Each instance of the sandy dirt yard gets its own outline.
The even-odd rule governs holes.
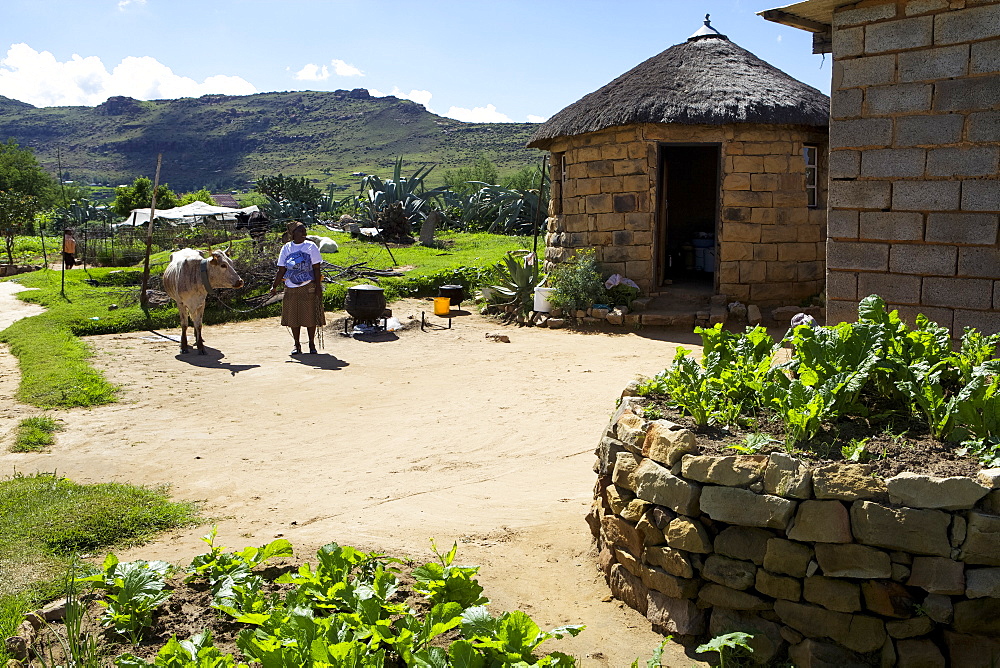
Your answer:
[[[15,359],[0,348],[0,471],[54,471],[83,483],[121,481],[144,485],[168,484],[175,499],[200,501],[204,515],[219,526],[219,544],[240,548],[286,536],[303,559],[329,541],[421,560],[433,559],[428,538],[445,547],[459,542],[458,562],[481,565],[480,579],[495,610],[523,609],[544,628],[569,623],[587,624],[581,636],[544,645],[580,656],[582,666],[628,666],[636,657],[648,658],[660,640],[643,617],[612,599],[598,570],[585,517],[592,500],[594,448],[623,387],[639,374],[654,374],[670,363],[676,344],[693,345],[695,336],[663,331],[595,333],[502,326],[471,312],[454,319],[452,329],[419,330],[421,309],[439,326],[428,300],[393,303],[397,318],[418,326],[371,340],[345,338],[328,328],[320,354],[289,357],[290,335],[273,319],[205,328],[208,356],[180,355],[176,330],[91,337],[95,365],[121,388],[119,404],[56,412],[66,425],[49,453],[15,455],[6,451],[15,420],[40,411],[14,402],[17,380]],[[198,539],[210,525],[174,532],[123,557],[185,561],[206,548]],[[26,305],[15,302],[8,284],[0,284],[0,312],[8,317]],[[663,665],[690,666],[697,663],[673,645]],[[506,333],[511,343],[494,342],[486,333]]]

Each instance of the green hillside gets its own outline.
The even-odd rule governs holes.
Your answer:
[[[469,165],[485,153],[504,173],[537,162],[541,152],[524,146],[536,126],[525,123],[484,124],[460,122],[433,114],[417,103],[392,97],[372,98],[364,88],[351,91],[262,93],[249,96],[212,95],[174,100],[141,101],[117,96],[96,107],[37,107],[0,96],[0,139],[12,138],[21,145],[32,148],[41,163],[54,175],[58,170],[57,151],[61,151],[62,170],[74,181],[120,184],[140,175],[153,176],[157,153],[164,153],[161,180],[180,192],[206,186],[216,191],[240,188],[261,175],[281,173],[314,178],[321,189],[332,183],[352,190],[360,180],[352,172],[385,173],[401,154],[405,159],[405,172],[427,163],[439,165],[429,180],[436,181],[446,169]]]

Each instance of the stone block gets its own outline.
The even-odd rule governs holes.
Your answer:
[[[969,564],[1000,566],[1000,516],[987,514],[977,511],[973,511],[968,514],[967,536],[962,548],[962,560]]]
[[[767,269],[769,265],[765,261],[752,260],[750,261],[741,261],[739,264],[739,271],[738,280],[742,283],[759,283],[765,281]]]
[[[808,545],[779,538],[773,538],[768,541],[763,565],[766,570],[772,573],[784,574],[799,578],[805,577],[809,563],[812,559],[814,553],[812,548]]]
[[[948,558],[936,557],[915,557],[912,564],[910,576],[906,584],[912,587],[919,587],[930,593],[949,595],[962,595],[965,591],[966,583],[963,563]]]
[[[880,177],[923,177],[925,172],[926,154],[926,149],[918,148],[890,148],[886,149],[870,149],[861,151],[861,163],[860,172],[861,176]]]
[[[935,508],[948,510],[971,509],[990,490],[978,482],[966,476],[941,477],[905,472],[886,480],[890,502],[896,505],[902,505],[914,508]]]
[[[648,600],[643,606],[643,613],[660,633],[687,635],[699,635],[705,632],[706,626],[706,617],[704,611],[698,608],[692,600],[686,599],[672,598],[654,590],[648,592]]]
[[[973,44],[971,48],[971,71],[974,73],[990,73],[1000,71],[1000,41],[993,39],[989,41]]]
[[[860,587],[856,584],[836,579],[820,576],[806,577],[803,583],[803,597],[806,601],[822,606],[827,609],[846,613],[861,611],[861,596]]]
[[[905,619],[912,616],[915,606],[915,602],[907,588],[897,582],[881,580],[870,580],[862,583],[862,590],[866,609],[883,616]]]
[[[737,487],[746,486],[761,480],[768,460],[766,456],[744,455],[729,456],[725,457],[689,455],[682,456],[682,477],[700,482]]]
[[[795,578],[782,576],[773,574],[762,568],[757,570],[755,582],[755,587],[757,591],[772,598],[796,601],[800,600],[802,586],[801,581]]]
[[[644,459],[637,468],[633,476],[636,494],[640,499],[664,506],[685,515],[694,516],[698,514],[700,489],[698,485],[691,483],[671,474],[669,470],[649,459]]]
[[[751,190],[751,181],[750,174],[748,173],[733,172],[725,175],[722,186],[723,190]]]
[[[977,569],[970,569],[965,573],[966,577],[966,584],[965,595],[969,598],[1000,598],[1000,568],[979,568]]]
[[[613,484],[605,486],[605,497],[612,512],[620,516],[630,501],[634,500],[634,495],[630,491],[625,488]]]
[[[954,633],[950,631],[944,631],[944,638],[948,653],[949,665],[956,667],[969,668],[994,668],[1000,664],[1000,640],[984,636],[978,636]]]
[[[764,529],[738,526],[731,526],[721,531],[714,541],[714,551],[719,554],[741,560],[750,561],[758,565],[762,565],[765,557],[768,541],[775,536]]]
[[[829,577],[869,579],[874,578],[889,578],[891,574],[891,562],[887,553],[867,546],[855,544],[817,544],[815,548],[816,558],[823,574]]]
[[[643,583],[648,590],[655,590],[667,596],[680,599],[693,598],[697,595],[701,581],[676,577],[657,567],[648,567],[643,569],[640,576]]]
[[[996,74],[939,81],[935,85],[935,94],[933,107],[935,111],[954,111],[961,112],[966,111],[995,109],[1000,103],[1000,74]]]
[[[838,28],[856,24],[865,24],[886,19],[893,18],[897,15],[897,10],[896,6],[890,3],[847,9],[839,9],[834,12],[833,21],[833,25]]]
[[[860,238],[876,240],[899,241],[923,241],[923,231],[924,225],[923,214],[916,212],[860,212]]]
[[[888,209],[891,201],[891,183],[884,181],[847,181],[835,180],[830,182],[828,201],[830,208]]]
[[[750,176],[751,189],[755,191],[773,191],[778,190],[779,177],[777,175],[768,173],[755,173]],[[801,181],[801,178],[796,178],[796,181]],[[801,182],[795,185],[801,186]]]
[[[611,475],[617,462],[617,454],[625,451],[624,445],[616,439],[610,436],[604,436],[599,443],[595,453],[598,458],[598,468],[597,472],[601,475]]]
[[[852,650],[860,652],[872,652],[881,648],[887,636],[882,621],[871,617],[837,612],[814,606],[782,600],[777,600],[774,605],[775,611],[782,622],[809,637],[820,638],[829,638]]]
[[[747,526],[770,528],[785,529],[795,509],[795,502],[772,495],[759,494],[746,490],[730,487],[707,487],[702,490],[701,503],[701,510],[714,520]]]
[[[895,146],[904,147],[913,146],[951,144],[960,141],[964,123],[964,117],[959,114],[942,114],[940,115],[927,115],[905,116],[896,119],[896,133]]]
[[[701,576],[707,580],[738,590],[744,590],[753,586],[755,581],[757,567],[751,562],[734,559],[717,554],[712,554],[707,558],[701,571]]]
[[[795,517],[792,524],[787,533],[788,539],[806,542],[837,543],[849,543],[853,541],[848,510],[840,501],[807,500],[800,503]]]
[[[832,46],[834,57],[837,60],[847,57],[859,56],[864,53],[864,27],[857,27],[855,28],[845,28],[833,31],[832,40]]]
[[[902,640],[896,643],[897,661],[896,665],[900,668],[945,668],[947,664],[940,650],[931,639],[914,639]]]
[[[601,520],[602,534],[607,542],[619,548],[627,551],[634,556],[640,556],[643,552],[643,539],[635,527],[622,519],[613,515],[605,515]]]
[[[831,301],[830,303],[841,303],[839,302],[833,302],[832,298],[847,300],[854,303],[858,300],[857,285],[858,274],[854,273],[834,271],[828,271],[826,288],[828,297]],[[827,322],[834,322],[832,319]],[[849,302],[842,302],[846,304]]]
[[[623,213],[637,211],[637,197],[635,193],[626,193],[622,194],[613,194],[613,211],[616,213]]]
[[[675,423],[665,420],[651,421],[647,429],[645,439],[642,445],[642,455],[667,466],[672,466],[680,460],[682,456],[697,450],[697,441],[693,432]]]
[[[882,55],[878,56],[870,56],[840,61],[842,76],[838,88],[848,88],[874,86],[894,83],[896,75],[895,56],[891,55]]]
[[[868,54],[930,46],[933,38],[933,17],[929,16],[918,17],[873,24],[865,27],[865,50]]]
[[[957,181],[916,181],[899,181],[893,182],[892,195],[892,209],[900,211],[908,210],[923,211],[945,211],[958,210],[960,205],[960,197],[961,183]]]
[[[809,243],[789,242],[778,246],[778,261],[811,261],[817,259],[817,247],[815,243]]]
[[[726,222],[723,227],[723,232],[722,234],[724,242],[731,242],[729,241],[756,243],[760,241],[760,236],[761,232],[759,224],[750,223]]]
[[[963,182],[961,209],[965,211],[1000,211],[1000,181],[993,180],[967,180]]]
[[[682,578],[694,578],[694,572],[692,563],[685,553],[667,546],[647,546],[643,553],[643,560],[647,563],[660,568],[670,574]]]
[[[1000,633],[1000,599],[990,598],[980,598],[954,602],[954,617],[951,628],[960,633],[981,634],[997,637]]]
[[[809,638],[802,641],[790,647],[787,654],[796,668],[868,668],[871,664],[862,656],[838,645]]]
[[[893,124],[890,118],[861,118],[841,120],[833,124],[830,130],[830,150],[854,147],[861,147],[888,146],[892,144],[893,136]]]
[[[993,38],[1000,34],[1000,5],[990,4],[979,7],[968,7],[958,11],[946,12],[934,16],[934,44],[950,44],[967,42]]]
[[[954,611],[952,600],[949,596],[938,594],[929,594],[924,600],[921,605],[924,612],[931,620],[940,624],[949,624],[953,621]]]
[[[718,607],[736,610],[749,610],[760,611],[772,609],[772,605],[769,601],[753,594],[744,591],[733,589],[719,584],[711,583],[706,585],[699,591],[698,598],[699,607]]]
[[[946,9],[949,5],[949,0],[907,0],[905,7],[905,14],[909,16]]]
[[[627,449],[635,453],[640,453],[648,425],[648,422],[639,416],[631,413],[627,413],[619,417],[616,424],[615,434]]]
[[[645,615],[647,611],[647,601],[648,593],[640,579],[627,572],[620,564],[613,564],[611,568],[608,583],[613,596],[632,608]]]
[[[829,157],[828,173],[831,178],[855,178],[860,175],[861,155],[861,151],[853,150],[837,150],[830,152]],[[860,94],[860,90],[852,91]]]
[[[859,235],[859,212],[850,210],[834,209],[829,212],[828,223],[828,237],[835,238],[858,239]]]
[[[991,308],[992,281],[985,279],[963,278],[948,278],[928,277],[923,279],[922,298],[924,305],[933,306],[966,308],[983,310]]]
[[[866,90],[866,110],[869,115],[883,115],[930,111],[931,107],[933,87],[929,84],[919,83],[904,83],[892,85],[874,87]]]
[[[884,496],[886,492],[885,483],[880,479],[874,476],[870,466],[861,464],[833,464],[814,468],[813,474],[813,484],[814,494],[817,499],[827,499],[847,501],[852,501],[860,499],[874,499]]]
[[[891,248],[889,267],[890,271],[896,274],[911,274],[920,275],[935,274],[941,276],[953,276],[956,270],[958,250],[955,246],[950,246],[915,244],[893,244]]]
[[[927,172],[929,176],[943,176],[947,177],[956,176],[987,176],[996,174],[1000,155],[1000,149],[996,146],[974,146],[972,147],[949,147],[932,149],[928,151],[927,160]]]
[[[666,541],[663,532],[657,528],[650,518],[650,514],[646,513],[640,515],[636,522],[636,529],[642,539],[644,546],[655,545],[661,545]],[[635,500],[629,505],[646,503],[639,500]],[[625,521],[632,521],[629,517],[622,516]],[[641,555],[641,552],[636,554],[637,559]]]
[[[632,523],[638,523],[642,517],[652,505],[647,502],[633,498],[626,504],[618,514],[626,521]],[[662,542],[662,534],[659,541]]]
[[[827,246],[827,269],[837,270],[888,271],[889,249],[888,244],[880,243],[839,241],[831,241]]]
[[[623,451],[616,454],[615,459],[615,463],[611,475],[611,479],[615,484],[624,489],[635,492],[635,484],[633,480],[633,475],[638,466],[639,458],[631,452]]]
[[[984,248],[963,247],[958,249],[958,275],[965,277],[987,277],[991,278],[997,275],[997,267],[1000,267],[1000,248]]]
[[[637,558],[633,556],[629,553],[620,549],[614,549],[613,551],[616,563],[620,564],[628,572],[632,575],[641,579],[645,570],[640,565]]]
[[[763,157],[764,171],[768,173],[786,173],[789,169],[789,159],[787,156],[779,155],[764,155]]]
[[[886,626],[887,633],[893,638],[901,639],[921,636],[929,634],[933,629],[933,623],[931,619],[925,615],[910,618],[910,619],[887,621]]]
[[[664,533],[668,546],[678,550],[702,554],[708,554],[712,552],[712,543],[709,535],[703,524],[699,521],[681,517],[677,517],[668,524]]]
[[[753,636],[748,642],[752,650],[751,657],[752,662],[759,665],[770,665],[780,654],[785,643],[781,636],[780,627],[772,621],[766,620],[760,616],[751,612],[733,610],[722,608],[712,609],[709,625],[709,635],[715,637],[734,632],[741,632],[748,633]]]
[[[900,82],[933,81],[966,75],[969,67],[969,47],[964,45],[914,51],[898,54],[898,74]]]
[[[882,297],[886,302],[895,306],[902,304],[919,304],[921,299],[921,286],[922,282],[920,276],[908,276],[897,273],[882,274],[867,273],[858,275],[858,292],[863,295],[876,294]],[[911,270],[916,269],[911,266]]]
[[[907,508],[892,508],[867,501],[858,501],[853,504],[851,510],[852,529],[856,539],[861,543],[874,546],[905,551],[917,554],[936,556],[951,556],[951,547],[947,532],[952,518],[946,513],[936,510],[923,510]]]
[[[772,193],[768,192],[751,191],[725,190],[723,193],[723,202],[726,207],[771,207],[773,203]]]

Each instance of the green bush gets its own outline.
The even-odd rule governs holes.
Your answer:
[[[555,290],[549,298],[553,306],[566,310],[586,310],[596,303],[603,304],[608,303],[608,293],[604,286],[600,265],[596,259],[596,249],[587,249],[579,252],[573,260],[557,265],[550,274],[547,283]]]

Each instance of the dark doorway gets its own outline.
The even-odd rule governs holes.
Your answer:
[[[667,285],[673,283],[703,283],[713,287],[715,277],[719,200],[720,144],[661,144],[659,151],[659,178],[657,215],[659,221],[658,252],[659,285]]]

